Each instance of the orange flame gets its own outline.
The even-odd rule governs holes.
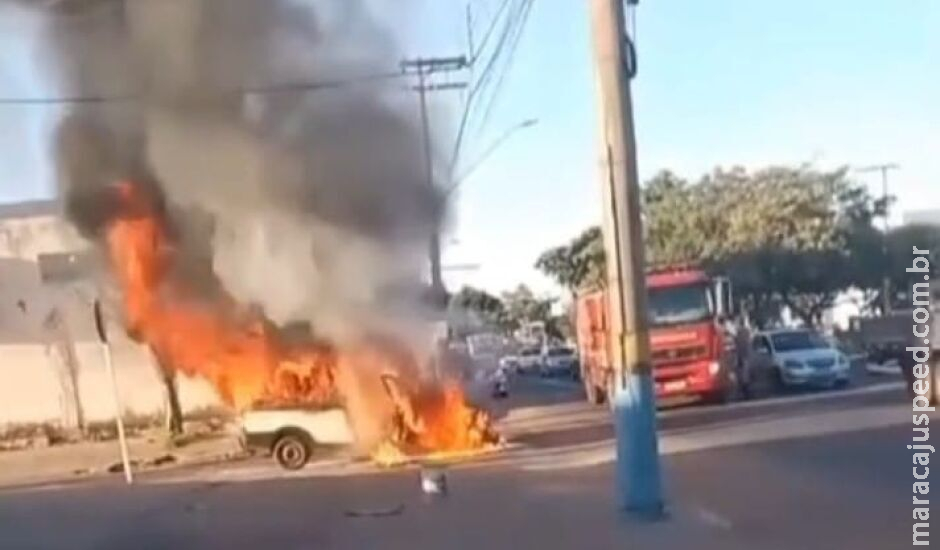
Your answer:
[[[122,290],[126,321],[130,336],[149,345],[163,366],[210,381],[226,404],[241,410],[260,404],[336,405],[344,402],[336,379],[341,361],[336,350],[322,343],[287,343],[267,320],[256,314],[243,311],[226,295],[210,300],[193,297],[169,275],[174,255],[162,220],[142,190],[128,181],[116,185],[122,213],[108,225],[106,234],[110,260]],[[404,455],[440,452],[470,452],[490,446],[497,441],[487,414],[468,405],[459,386],[428,385],[409,388],[416,369],[411,366],[397,368],[395,384],[385,386],[397,415],[391,433],[372,455],[380,463],[401,462]],[[401,357],[389,357],[387,363],[402,365]],[[356,358],[355,352],[346,361]]]

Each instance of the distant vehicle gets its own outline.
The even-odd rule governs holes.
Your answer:
[[[537,347],[528,347],[521,350],[517,357],[517,370],[521,373],[534,373],[539,371],[540,366],[542,359],[541,349]]]
[[[576,377],[578,370],[578,364],[576,352],[572,348],[566,347],[550,347],[543,352],[539,371],[542,376],[553,376],[562,375],[572,377]]]
[[[756,378],[767,377],[777,389],[798,386],[844,386],[850,382],[850,363],[847,357],[816,331],[807,329],[777,329],[753,335],[749,357],[751,371]]]
[[[494,398],[501,399],[505,398],[509,396],[509,377],[507,371],[504,367],[498,367],[492,376],[491,381],[492,395]]]
[[[518,371],[519,365],[519,361],[518,356],[514,355],[505,355],[499,359],[498,364],[499,368],[503,369],[507,373],[514,373]]]
[[[348,446],[354,443],[355,439],[345,411],[339,407],[319,410],[296,408],[284,409],[261,409],[245,411],[240,418],[243,445],[248,449],[254,449],[270,453],[283,468],[289,470],[298,470],[304,467],[318,450]]]
[[[858,337],[859,344],[866,349],[869,360],[875,363],[897,362],[901,368],[910,392],[916,379],[914,371],[915,365],[911,352],[905,351],[908,346],[928,346],[919,338],[915,338],[912,331],[913,307],[896,308],[886,315],[875,317],[851,319]],[[915,306],[928,308],[930,325],[926,333],[930,335],[929,339],[929,371],[927,396],[933,405],[940,405],[940,338],[937,333],[940,329],[940,281],[935,279],[928,284],[914,289],[915,295],[911,297]]]
[[[714,402],[727,401],[740,386],[743,394],[749,378],[738,358],[737,345],[726,326],[732,315],[731,284],[726,278],[711,278],[703,270],[690,266],[670,266],[649,271],[646,277],[648,290],[651,357],[657,399],[684,396],[699,396]],[[612,393],[614,355],[617,347],[611,329],[607,293],[604,289],[580,294],[577,298],[576,320],[581,376],[588,400],[595,403],[607,401]]]
[[[495,369],[498,365],[498,359],[503,347],[502,342],[502,338],[497,335],[488,333],[469,335],[466,339],[467,349],[467,353],[477,368]]]

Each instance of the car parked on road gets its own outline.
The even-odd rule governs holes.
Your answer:
[[[826,387],[843,386],[850,382],[850,363],[847,357],[816,331],[809,329],[779,329],[757,333],[751,340],[750,366],[751,375],[758,381],[762,378],[770,382],[773,387],[779,389],[794,387],[822,386]]]
[[[355,438],[345,411],[340,408],[317,409],[293,408],[250,409],[240,416],[240,427],[243,446],[249,450],[257,450],[271,454],[282,467],[288,470],[298,470],[304,467],[318,450],[348,446],[354,443]]]
[[[569,347],[561,346],[546,348],[542,354],[539,369],[539,374],[545,377],[552,376],[558,376],[575,377],[579,371],[579,366],[575,350]]]
[[[533,374],[539,372],[542,360],[542,355],[540,347],[527,347],[522,349],[516,357],[516,368],[519,373],[526,374]]]

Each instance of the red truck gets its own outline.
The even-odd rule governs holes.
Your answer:
[[[734,339],[724,330],[723,322],[729,319],[731,299],[730,282],[724,278],[711,278],[701,269],[689,266],[675,266],[648,271],[646,281],[648,290],[651,356],[657,398],[685,396],[700,396],[711,402],[723,402],[729,398],[738,380],[738,361]],[[580,294],[576,301],[576,323],[582,378],[588,399],[595,403],[603,403],[609,394],[613,379],[612,356],[615,348],[609,322],[608,295],[603,289]]]

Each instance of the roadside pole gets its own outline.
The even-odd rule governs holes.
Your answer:
[[[100,300],[95,300],[93,307],[94,311],[94,316],[100,347],[111,382],[115,408],[115,418],[125,479],[127,484],[133,484],[133,475],[130,464],[128,447],[125,432],[121,411],[121,401],[117,379],[113,364],[111,348],[108,340],[106,327],[101,306]]]
[[[419,106],[420,110],[425,168],[427,184],[432,189],[436,188],[432,142],[427,100],[427,93],[435,91],[460,90],[467,87],[466,83],[456,82],[437,84],[428,83],[428,79],[435,73],[460,71],[469,68],[469,60],[464,56],[444,57],[409,59],[401,61],[402,72],[415,74],[419,82],[414,89],[419,95]],[[429,257],[431,290],[435,304],[443,303],[446,295],[442,271],[441,228],[437,224],[432,230],[429,242]]]
[[[614,379],[611,385],[617,444],[617,487],[619,504],[625,511],[647,518],[660,518],[663,508],[655,412],[655,396],[652,381],[645,281],[645,264],[635,139],[628,68],[635,60],[627,40],[623,0],[591,0],[592,22],[602,113],[604,184],[604,240],[607,253],[610,326],[614,344]]]
[[[881,176],[882,190],[882,198],[885,210],[883,218],[882,252],[887,264],[889,223],[888,206],[889,197],[888,192],[888,172],[892,170],[896,170],[901,167],[895,163],[885,163],[876,165],[859,168],[858,171],[863,173],[874,172],[880,172]],[[887,315],[892,312],[891,295],[891,280],[889,272],[884,274],[882,287],[883,315]]]

